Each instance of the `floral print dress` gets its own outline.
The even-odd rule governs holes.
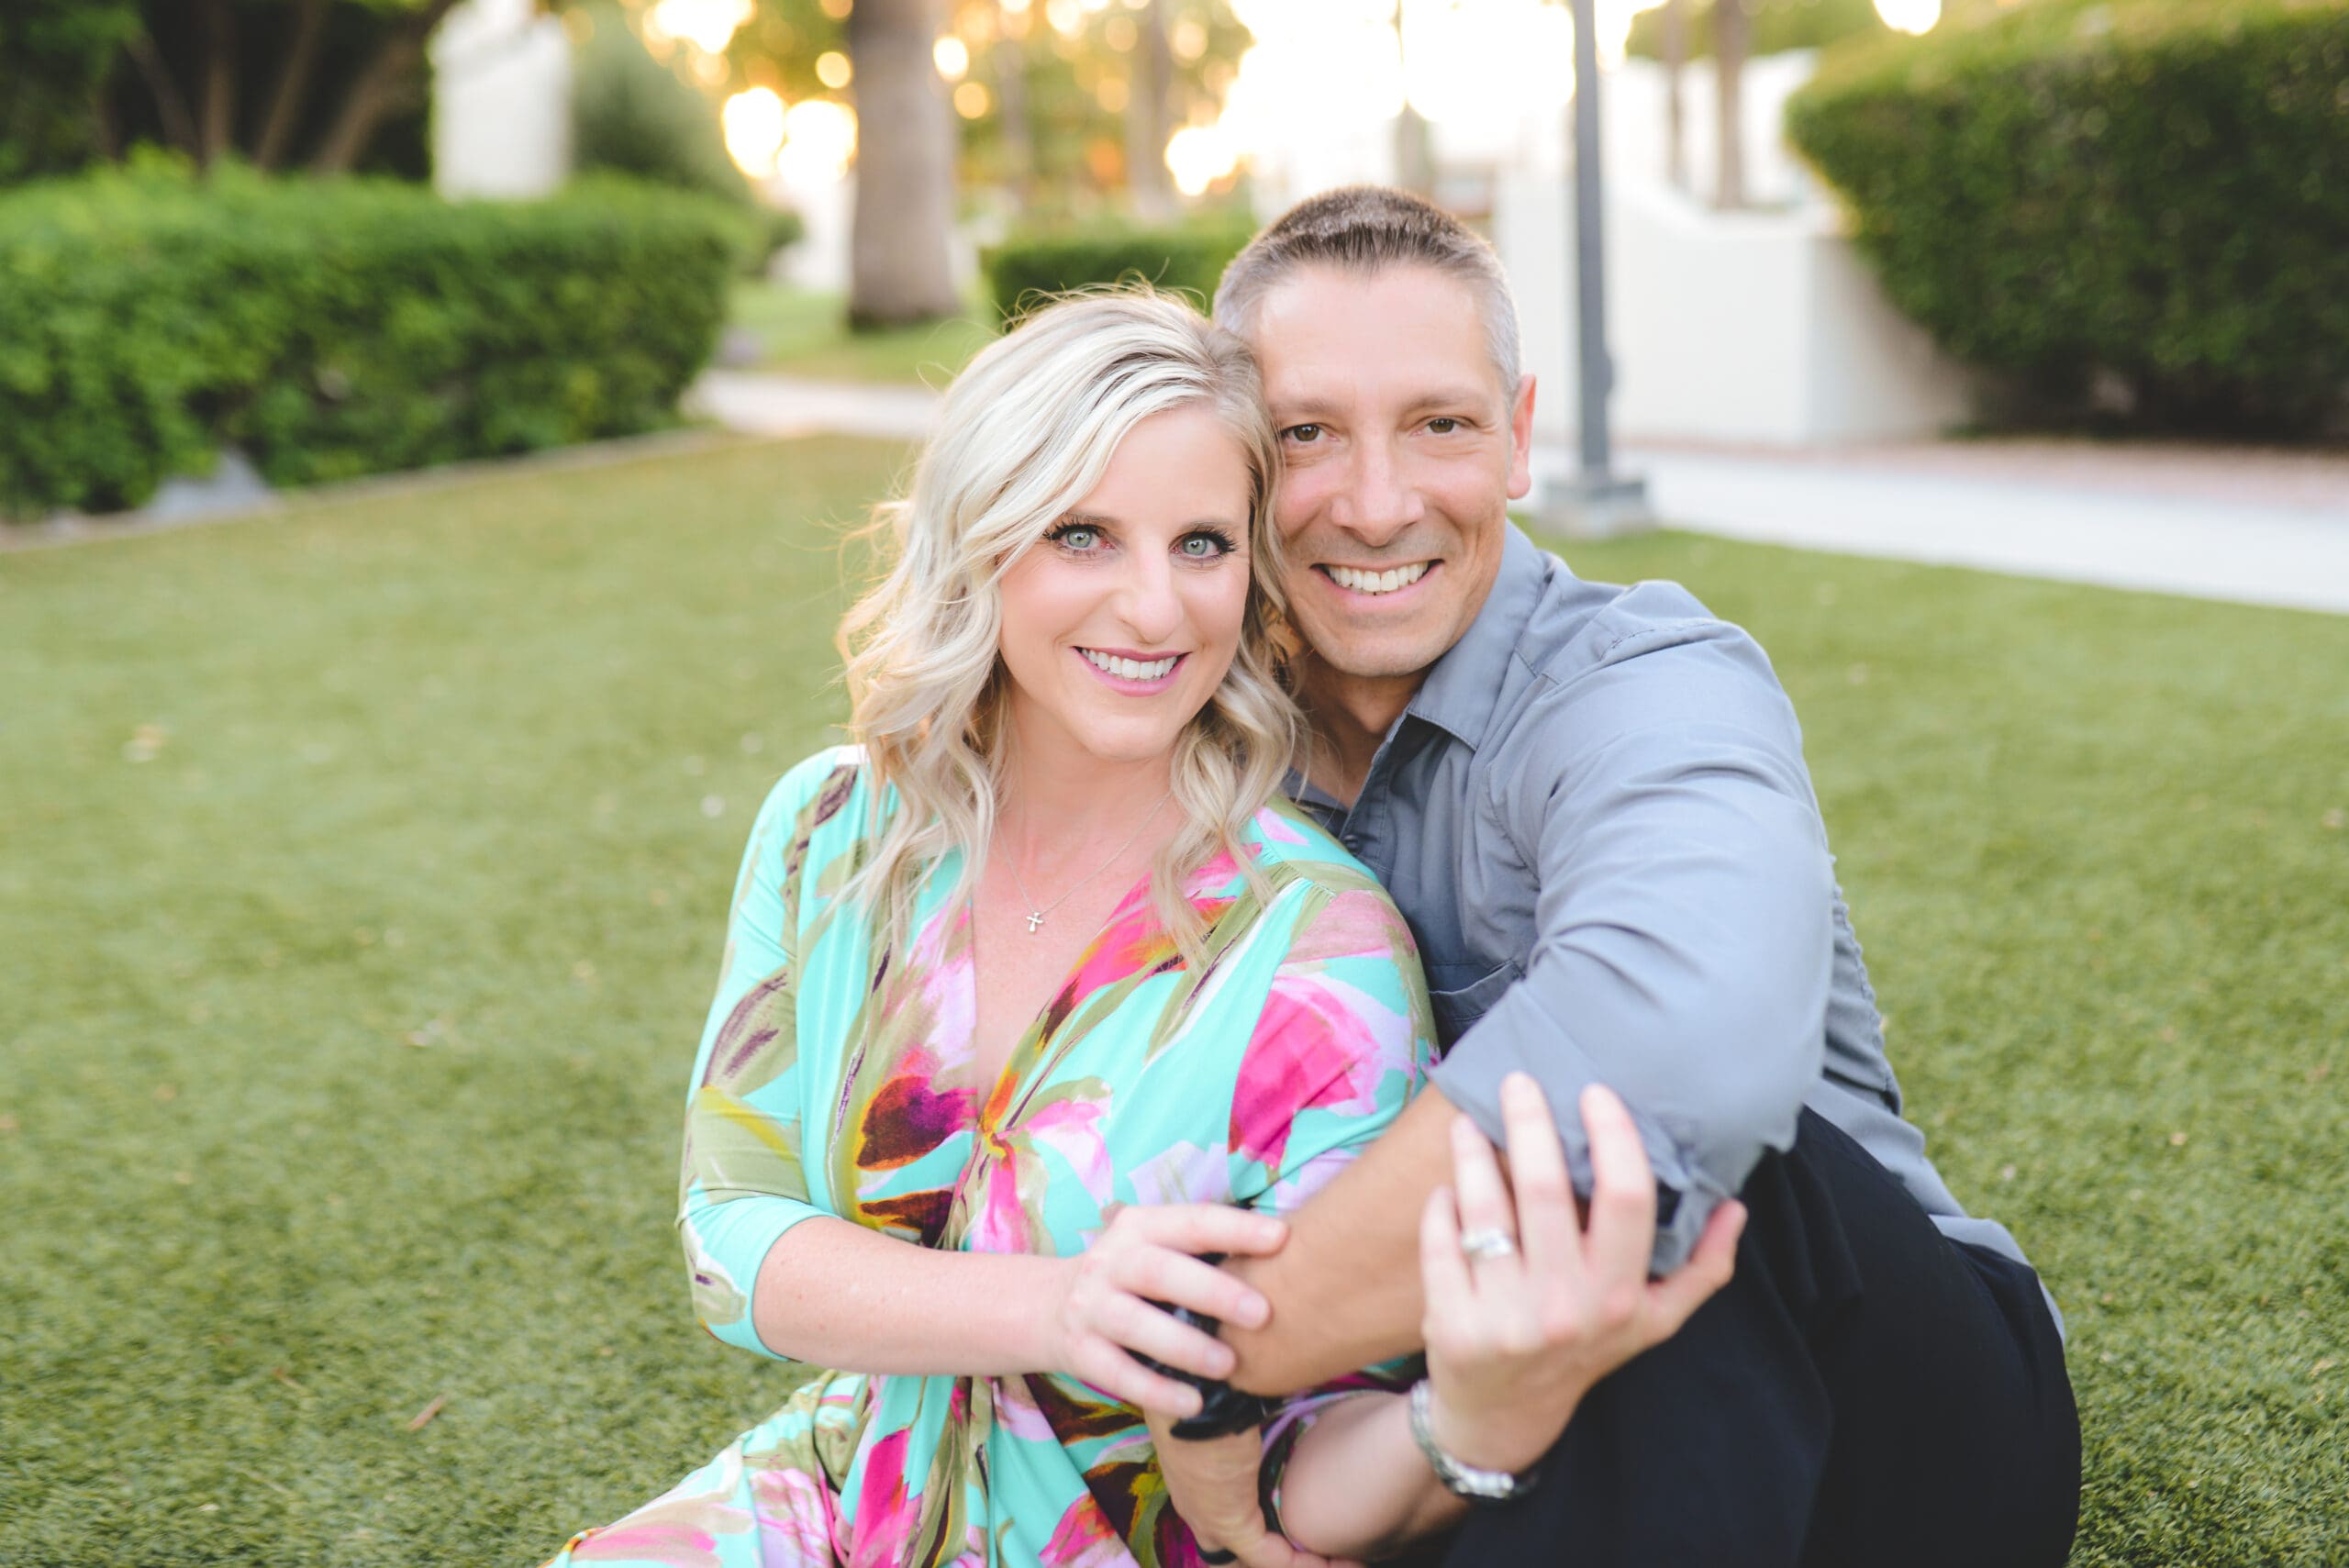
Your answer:
[[[1272,891],[1261,898],[1225,856],[1188,878],[1185,891],[1208,925],[1203,966],[1188,965],[1152,911],[1146,878],[1130,892],[989,1085],[974,1082],[974,986],[967,900],[945,906],[957,864],[936,866],[915,914],[904,962],[876,951],[867,921],[837,896],[876,830],[869,777],[853,748],[805,762],[779,782],[757,817],[736,890],[722,973],[691,1082],[679,1220],[697,1316],[718,1340],[782,1361],[753,1329],[752,1292],[766,1251],[800,1220],[832,1215],[925,1247],[1067,1255],[1084,1251],[1119,1205],[1226,1201],[1284,1214],[1303,1202],[1389,1123],[1426,1075],[1435,1037],[1408,929],[1370,873],[1284,802],[1257,814],[1246,842]],[[1197,1549],[1168,1498],[1140,1412],[1069,1376],[887,1376],[812,1370],[782,1407],[663,1496],[607,1527],[582,1531],[553,1562],[700,1568],[940,1567],[1188,1568]],[[1400,1385],[1391,1365],[1297,1397],[1275,1427],[1292,1428],[1347,1393]]]

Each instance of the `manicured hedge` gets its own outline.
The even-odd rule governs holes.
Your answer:
[[[2091,395],[2145,427],[2290,434],[2338,418],[2349,383],[2349,0],[2034,0],[1973,28],[1832,50],[1787,111],[1789,139],[1851,204],[1857,242],[1877,265],[1891,297],[1960,356],[2004,373],[2029,403],[2045,410],[2082,409]]]
[[[1115,283],[1132,273],[1163,289],[1190,291],[1205,306],[1228,263],[1246,243],[1253,230],[1243,222],[1218,219],[1165,228],[1111,227],[1014,234],[985,253],[982,260],[989,294],[998,317],[1007,320],[1019,314],[1033,298],[1085,286]]]
[[[377,181],[274,182],[230,170],[200,185],[174,167],[153,166],[28,187],[0,199],[0,515],[139,505],[172,473],[202,470],[224,441],[241,445],[271,482],[287,485],[537,449],[647,429],[672,421],[676,397],[714,350],[742,236],[740,216],[712,201],[616,182],[584,183],[552,201],[447,205],[421,188]]]

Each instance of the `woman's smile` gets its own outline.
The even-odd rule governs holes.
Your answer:
[[[1172,689],[1174,673],[1189,655],[1178,652],[1150,654],[1118,650],[1080,647],[1073,651],[1113,690],[1141,695],[1152,695]]]

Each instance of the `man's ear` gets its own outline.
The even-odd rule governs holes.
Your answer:
[[[1529,373],[1520,379],[1510,410],[1512,447],[1507,494],[1511,500],[1521,499],[1531,492],[1530,455],[1532,421],[1536,390],[1536,378]]]

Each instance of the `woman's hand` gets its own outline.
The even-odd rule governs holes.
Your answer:
[[[1585,1393],[1609,1372],[1671,1335],[1730,1277],[1744,1209],[1733,1201],[1715,1211],[1687,1265],[1665,1281],[1649,1281],[1656,1203],[1653,1172],[1629,1113],[1612,1091],[1593,1084],[1580,1099],[1595,1176],[1587,1227],[1581,1225],[1555,1126],[1539,1084],[1520,1072],[1501,1087],[1510,1175],[1506,1183],[1490,1144],[1464,1115],[1453,1127],[1455,1187],[1435,1191],[1424,1211],[1421,1236],[1426,1337],[1436,1440],[1453,1458],[1476,1468],[1521,1473],[1554,1445]]]
[[[1151,1301],[1189,1307],[1218,1319],[1260,1328],[1270,1313],[1264,1296],[1194,1254],[1264,1255],[1279,1250],[1287,1228],[1276,1218],[1227,1206],[1191,1204],[1123,1207],[1086,1251],[1063,1260],[1046,1320],[1048,1365],[1145,1410],[1176,1418],[1197,1414],[1201,1405],[1197,1389],[1140,1365],[1132,1351],[1203,1377],[1223,1379],[1235,1368],[1236,1356],[1221,1340],[1178,1321]]]

